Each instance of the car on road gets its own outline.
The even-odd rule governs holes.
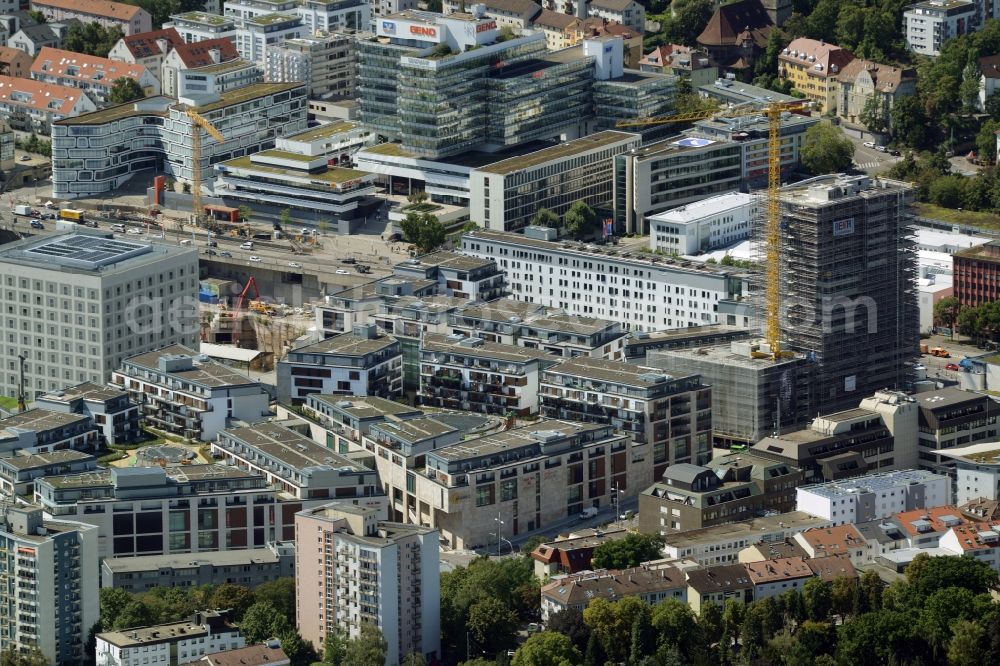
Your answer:
[[[30,161],[32,158],[28,155],[22,155],[20,159],[20,161]]]
[[[341,263],[348,264],[353,264],[357,263],[357,262],[356,258],[350,257],[340,259]]]
[[[945,367],[946,370],[954,371],[958,371],[960,368],[958,364],[954,363],[948,363]]]
[[[865,141],[864,143],[863,141],[863,146],[867,148],[875,148],[875,143],[871,141]]]
[[[900,157],[902,153],[898,150],[893,149],[893,150],[888,151],[890,155],[896,157]]]
[[[245,250],[252,250],[254,246],[253,242],[251,241],[246,241],[241,244],[240,249]]]
[[[249,261],[254,263],[258,263],[262,261],[261,257],[254,255],[249,256]]]
[[[45,229],[44,224],[39,220],[35,219],[30,221],[30,224],[31,228],[36,229]]]
[[[887,153],[889,149],[885,146],[881,145],[877,145],[876,144],[875,149],[879,152]]]
[[[302,264],[297,262],[288,262],[288,267],[296,269],[302,269]]]
[[[207,242],[207,246],[213,248],[214,248],[218,247],[218,243],[215,241],[211,240]]]
[[[579,520],[587,520],[594,517],[598,515],[599,511],[596,507],[588,507],[583,510],[579,515]]]
[[[350,275],[349,271],[342,269],[338,269],[334,272],[337,274],[344,275]]]
[[[110,230],[114,233],[125,233],[126,229],[125,224],[111,224]]]
[[[232,254],[230,252],[226,251],[221,251],[219,254],[220,257],[228,258],[232,258]]]
[[[136,228],[128,228],[126,232],[127,234],[132,235],[141,235],[142,231],[140,229]]]
[[[205,252],[206,255],[211,256],[215,256],[219,253],[215,250],[211,249],[207,249]]]
[[[527,633],[537,633],[543,631],[543,628],[541,624],[534,622],[532,622],[527,625]]]

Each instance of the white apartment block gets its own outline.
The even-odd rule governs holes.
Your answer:
[[[375,511],[336,502],[297,513],[296,518],[296,600],[298,629],[303,638],[322,651],[326,635],[339,630],[351,638],[357,638],[364,623],[379,626],[387,645],[385,666],[398,666],[407,654],[415,651],[432,664],[440,657],[440,573],[438,531],[432,528],[380,521]]]
[[[25,389],[29,400],[37,394],[88,381],[104,384],[124,358],[170,344],[196,344],[199,333],[197,315],[198,259],[195,249],[112,238],[111,234],[95,232],[32,238],[5,245],[0,251],[0,315],[3,339],[0,345],[0,395],[16,396],[19,379],[19,356],[24,357]]]
[[[923,470],[898,470],[800,487],[796,489],[797,511],[804,512],[830,521],[835,525],[864,522],[886,518],[901,512],[950,504],[952,496],[951,481],[948,476]]]
[[[163,28],[174,28],[186,44],[194,43],[219,38],[226,38],[235,42],[236,22],[234,18],[221,16],[217,14],[194,11],[171,16],[169,22],[163,24]]]
[[[262,16],[279,13],[295,17],[298,4],[298,0],[229,0],[224,3],[223,15],[234,20],[238,26],[244,25],[246,21]]]
[[[373,144],[377,139],[377,135],[369,129],[354,121],[338,121],[319,126],[294,135],[278,138],[276,149],[311,157],[322,156],[327,158],[328,162],[334,160],[339,163],[365,146]]]
[[[0,578],[3,582],[3,593],[0,597],[0,651],[6,653],[37,648],[49,663],[61,666],[86,662],[85,643],[89,630],[99,620],[98,541],[97,529],[89,525],[43,520],[42,508],[35,506],[4,504],[0,506]]]
[[[363,32],[369,30],[371,19],[371,4],[366,0],[302,0],[297,9],[298,14],[311,34],[337,32]]]
[[[977,3],[970,0],[923,0],[903,11],[904,34],[908,48],[918,54],[929,56],[938,56],[944,43],[952,38],[975,30],[978,14]]]
[[[246,640],[240,635],[238,627],[229,624],[225,615],[217,611],[200,611],[185,621],[96,634],[96,656],[98,666],[176,666],[192,663],[207,654],[246,647]]]
[[[654,251],[662,251],[669,254],[694,255],[724,247],[749,238],[754,220],[759,213],[762,205],[759,195],[731,192],[675,208],[649,217],[649,248]]]
[[[812,516],[803,512],[789,512],[773,516],[761,517],[742,522],[732,523],[665,535],[664,553],[667,558],[691,560],[702,566],[709,566],[738,563],[741,551],[759,542],[781,542],[806,529],[831,526],[830,521]]]
[[[956,494],[955,503],[960,506],[977,499],[992,501],[1000,500],[1000,443],[989,442],[941,451],[942,455],[954,461]]]
[[[719,323],[719,302],[738,297],[742,287],[736,273],[717,266],[695,266],[688,262],[634,255],[625,250],[607,249],[580,244],[540,240],[519,234],[488,231],[472,231],[462,236],[461,251],[468,255],[485,259],[493,259],[505,273],[510,298],[562,309],[569,314],[620,321],[625,329],[649,331]]]
[[[302,82],[306,84],[310,99],[330,99],[355,96],[358,69],[355,37],[339,34],[319,36],[309,36],[297,39],[286,39],[282,44],[271,46],[266,50],[264,68],[266,80],[270,82]]]
[[[281,45],[288,39],[295,39],[305,37],[308,31],[303,25],[299,17],[276,13],[256,17],[245,20],[242,28],[236,30],[236,46],[241,58],[263,67],[265,62],[267,50]]]
[[[159,428],[194,440],[211,441],[235,419],[249,424],[264,421],[269,415],[269,396],[260,383],[233,369],[199,354],[189,347],[177,344],[126,358],[112,375],[111,382],[128,391],[134,402],[140,404],[143,418]]]

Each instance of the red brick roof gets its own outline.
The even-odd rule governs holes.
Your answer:
[[[713,15],[705,29],[697,39],[698,43],[707,46],[734,46],[748,39],[752,40],[760,49],[766,46],[773,24],[760,0],[741,0],[737,2],[721,6]]]
[[[131,21],[138,12],[143,10],[138,6],[104,0],[32,0],[33,9],[43,10],[48,7],[105,17],[121,21]]]
[[[159,47],[158,40],[166,40],[170,47],[176,47],[185,43],[174,28],[168,28],[122,37],[125,46],[135,58],[143,58],[158,55],[167,55]]]
[[[223,62],[237,58],[238,53],[234,44],[227,38],[216,38],[194,43],[177,45],[174,50],[187,67],[194,68],[210,65],[214,63],[210,51],[217,48],[220,52],[219,61]]]

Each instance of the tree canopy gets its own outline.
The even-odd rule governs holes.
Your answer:
[[[830,124],[825,122],[821,122],[809,128],[805,133],[801,150],[801,159],[803,167],[814,175],[821,175],[842,172],[852,167],[855,145],[841,131]]]
[[[138,81],[130,77],[122,76],[115,79],[108,95],[108,101],[114,104],[121,104],[141,99],[145,97],[145,93]]]
[[[596,569],[623,569],[637,566],[643,562],[662,558],[663,538],[657,535],[631,533],[623,538],[607,541],[596,548],[593,553],[592,560],[592,566]]]
[[[410,212],[400,224],[405,240],[416,245],[419,251],[423,253],[431,252],[441,246],[446,241],[446,229],[436,216],[426,213],[420,213]]]
[[[71,23],[67,29],[62,48],[66,50],[105,58],[114,46],[124,35],[120,27],[116,26],[107,28],[96,22]]]
[[[592,234],[596,230],[597,217],[594,211],[583,201],[578,201],[573,203],[563,217],[563,221],[567,233],[578,239],[584,238]]]

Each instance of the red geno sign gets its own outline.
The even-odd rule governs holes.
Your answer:
[[[436,37],[436,28],[420,26],[411,25],[409,29],[411,34],[424,36],[431,37]]]
[[[491,30],[495,30],[497,26],[495,21],[491,21],[489,22],[476,25],[476,32],[479,33]]]

